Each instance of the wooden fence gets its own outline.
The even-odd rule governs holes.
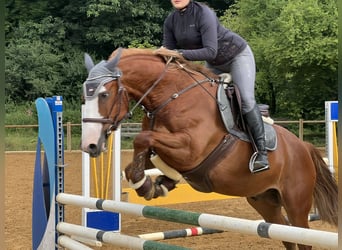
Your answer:
[[[292,124],[296,124],[298,127],[298,132],[296,133],[298,137],[302,140],[303,140],[304,136],[304,125],[307,124],[325,124],[326,120],[310,120],[298,119],[300,120],[290,121],[275,121],[275,124],[278,124],[284,126]],[[121,133],[123,138],[131,138],[133,137],[140,132],[141,128],[141,123],[123,123],[121,127]],[[72,145],[71,141],[72,135],[72,129],[76,127],[81,127],[81,124],[75,124],[70,122],[66,122],[63,126],[64,126],[66,146],[66,150],[72,150]],[[5,125],[5,129],[13,129],[38,128],[38,125]]]

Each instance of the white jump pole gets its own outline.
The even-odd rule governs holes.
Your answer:
[[[71,239],[72,239],[81,243],[85,244],[89,246],[100,247],[102,247],[102,243],[100,241],[88,239],[83,237],[79,237],[77,236],[71,235]]]
[[[89,154],[82,151],[82,195],[85,197],[90,197],[90,176],[91,178],[90,169],[90,158]],[[87,213],[89,210],[89,208],[82,208],[82,225],[86,226],[87,224]],[[84,106],[83,104],[81,108],[82,120],[83,120],[85,111],[84,110]],[[82,132],[83,130],[83,122],[82,123]]]
[[[63,235],[58,237],[58,244],[63,247],[70,250],[91,250],[93,249],[65,235]]]
[[[277,240],[312,246],[334,249],[338,249],[338,234],[336,233],[310,229],[275,224],[223,216],[200,213],[190,212],[179,210],[150,206],[138,205],[124,202],[96,199],[98,198],[87,198],[76,195],[61,193],[56,198],[58,202],[65,204],[117,212],[123,213],[131,215],[174,222],[187,224],[209,228],[219,230],[229,231],[258,236],[265,238],[269,238]]]
[[[113,199],[117,201],[121,201],[121,191],[122,193],[121,186],[121,125],[114,131],[114,135],[113,146],[114,152],[112,155],[112,161],[114,165],[114,168],[112,173],[113,187],[113,191],[112,189],[113,195]]]

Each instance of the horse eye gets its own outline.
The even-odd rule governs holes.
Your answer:
[[[99,94],[100,98],[106,98],[110,95],[109,94],[108,92],[104,92]]]

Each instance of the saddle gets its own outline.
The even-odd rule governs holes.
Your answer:
[[[227,132],[235,136],[244,141],[251,142],[248,132],[246,123],[243,118],[241,104],[241,98],[239,90],[237,86],[231,82],[227,82],[227,78],[226,77],[220,81],[217,92],[218,107],[221,115],[222,120],[226,128]],[[272,128],[273,121],[270,117],[269,112],[269,106],[265,104],[258,104],[259,109],[261,113],[264,123],[265,137],[267,150],[274,151],[277,145],[276,133],[273,127]]]

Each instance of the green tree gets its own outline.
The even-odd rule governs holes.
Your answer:
[[[278,76],[286,79],[287,85],[278,87],[283,95],[281,99],[286,108],[289,108],[299,114],[304,112],[305,118],[315,118],[319,115],[324,115],[324,101],[329,100],[337,100],[337,69],[338,65],[337,52],[337,10],[335,1],[321,1],[307,0],[289,2],[282,12],[277,21],[280,32],[274,34],[270,49],[268,55],[268,61],[272,60],[277,70]],[[284,36],[280,34],[287,31]],[[274,57],[272,55],[279,55]]]
[[[78,0],[73,1],[63,0],[59,1],[43,0],[38,1],[20,0],[11,0],[6,2],[6,95],[7,101],[21,102],[32,101],[38,96],[63,95],[66,99],[70,98],[78,100],[81,93],[82,82],[86,76],[86,71],[83,64],[83,53],[87,52],[100,59],[106,58],[116,47],[121,46],[127,47],[131,44],[146,45],[151,46],[160,44],[161,28],[160,24],[167,12],[159,7],[158,1],[101,1],[96,3],[91,0],[86,1]]]
[[[272,110],[276,115],[291,118],[299,118],[304,115],[306,119],[312,119],[323,118],[325,100],[335,100],[337,96],[337,12],[336,1],[332,0],[321,1],[307,0],[303,1],[267,0],[256,1],[245,0],[239,2],[231,9],[227,11],[222,20],[225,25],[245,37],[253,49],[257,65],[257,71],[256,90],[259,101],[271,104]]]
[[[142,44],[146,43],[158,46],[161,44],[162,32],[162,23],[167,14],[165,10],[160,7],[159,1],[148,0],[138,1],[134,0],[130,1],[110,0],[103,0],[96,2],[90,1],[87,7],[87,14],[90,19],[91,17],[91,25],[87,31],[86,35],[88,42],[94,45],[97,45],[99,54],[108,56],[113,49],[120,46],[127,47],[133,42]]]
[[[8,101],[23,102],[29,100],[31,101],[40,96],[63,95],[70,98],[74,98],[80,95],[80,82],[81,76],[85,77],[83,65],[79,64],[82,60],[82,52],[72,47],[65,39],[65,26],[59,18],[46,17],[39,24],[31,21],[23,22],[19,22],[18,26],[12,33],[12,38],[6,48],[6,67],[5,71],[6,81],[6,95]]]
[[[58,75],[56,72],[60,66],[58,63],[60,60],[60,56],[56,48],[48,41],[52,39],[51,35],[59,37],[63,35],[64,31],[60,29],[56,30],[58,22],[57,20],[48,20],[44,19],[42,24],[38,24],[31,21],[23,22],[19,22],[18,26],[12,34],[12,39],[8,44],[5,52],[6,56],[6,68],[5,72],[6,78],[6,96],[19,98],[19,100],[30,100],[40,95],[51,95],[54,85],[58,83]]]

